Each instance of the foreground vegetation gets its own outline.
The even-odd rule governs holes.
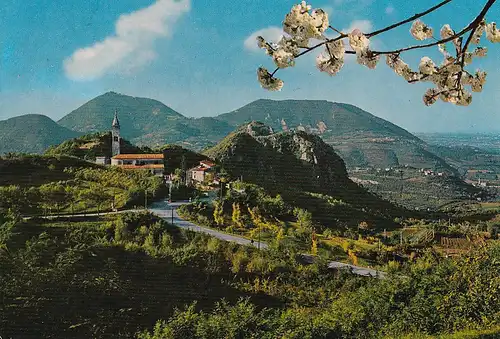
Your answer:
[[[75,158],[63,156],[54,157],[48,156],[12,156],[0,159],[0,165],[2,169],[2,176],[0,180],[0,211],[10,211],[27,215],[36,215],[58,213],[98,212],[114,208],[118,209],[140,205],[144,206],[146,193],[149,200],[164,196],[168,193],[160,178],[153,176],[146,171],[128,171],[117,168],[100,166]]]
[[[266,251],[260,251],[174,228],[150,215],[143,213],[129,214],[71,223],[34,221],[22,222],[13,215],[3,216],[1,223],[0,254],[0,296],[3,300],[0,312],[0,335],[7,337],[98,337],[185,338],[277,338],[346,338],[445,334],[463,330],[488,332],[492,335],[499,335],[500,246],[492,242],[456,259],[446,259],[431,251],[406,264],[391,264],[389,278],[382,280],[357,277],[344,272],[331,272],[321,260],[312,265],[301,265],[292,247],[276,244]]]

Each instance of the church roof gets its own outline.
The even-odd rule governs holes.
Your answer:
[[[120,127],[119,121],[117,115],[117,111],[115,110],[114,118],[112,123],[112,127]]]
[[[163,159],[165,155],[161,154],[120,154],[115,156],[114,155],[113,159]]]
[[[148,164],[144,165],[118,165],[116,166],[125,169],[164,169],[164,165],[162,164]]]

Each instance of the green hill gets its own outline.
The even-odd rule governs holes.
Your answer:
[[[220,115],[216,118],[235,126],[254,120],[263,122],[277,130],[282,130],[282,120],[290,130],[300,128],[318,134],[340,154],[348,167],[377,167],[382,168],[401,165],[406,165],[418,167],[430,167],[453,172],[452,168],[441,158],[426,150],[425,142],[403,129],[383,119],[377,117],[355,106],[347,104],[313,100],[290,100],[276,101],[263,99],[255,101],[232,112]]]
[[[0,121],[0,154],[11,153],[41,153],[46,150],[49,146],[56,145],[63,141],[80,135],[80,133],[70,130],[59,125],[48,117],[43,115],[29,114]]]
[[[51,156],[61,155],[72,156],[91,161],[94,161],[96,156],[104,156],[111,157],[111,132],[98,132],[67,140],[57,146],[53,146],[46,150],[45,154]],[[129,154],[148,153],[152,153],[151,149],[145,147],[141,148],[131,144],[130,142],[122,138],[120,141],[121,152]]]
[[[133,97],[112,92],[108,92],[91,100],[62,118],[58,123],[63,126],[72,130],[87,133],[109,131],[115,109],[117,110],[121,126],[121,136],[137,145],[144,146],[157,147],[166,143],[186,142],[202,149],[204,145],[199,145],[199,141],[207,141],[213,139],[220,139],[233,129],[225,123],[211,118],[189,119],[158,101],[152,99]]]
[[[289,203],[309,210],[320,223],[329,226],[353,226],[364,220],[369,221],[376,225],[389,225],[394,216],[401,216],[407,212],[375,196],[351,181],[348,177],[344,162],[320,137],[302,132],[283,132],[272,134],[260,123],[252,122],[249,127],[243,126],[212,148],[203,153],[215,160],[233,177],[238,178],[242,177],[244,181],[261,186],[272,194],[280,194]]]

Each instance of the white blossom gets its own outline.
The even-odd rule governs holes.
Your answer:
[[[457,86],[458,82],[458,74],[460,73],[449,73],[445,80],[444,87],[445,88],[454,88]]]
[[[441,29],[440,31],[440,35],[442,39],[447,39],[451,37],[455,34],[454,30],[452,29],[451,28],[449,24],[445,24]]]
[[[448,72],[454,74],[452,73],[457,73],[461,71],[462,69],[461,65],[457,63],[451,63],[446,67]]]
[[[487,48],[485,47],[478,47],[473,51],[473,55],[476,57],[486,57],[487,53]]]
[[[433,74],[436,70],[436,66],[432,60],[428,57],[422,57],[419,66],[419,70],[422,74],[429,75]]]
[[[407,68],[403,69],[402,75],[405,80],[410,83],[413,83],[418,81],[421,80],[422,76],[420,73],[412,71],[408,66]]]
[[[433,88],[431,88],[426,91],[423,97],[424,104],[427,106],[429,106],[433,104],[437,101],[439,95],[439,91],[437,89]]]
[[[317,9],[312,12],[310,23],[310,27],[312,27],[312,34],[315,36],[319,36],[323,33],[328,29],[329,23],[328,14],[324,11],[321,9]]]
[[[456,105],[465,106],[469,106],[472,101],[472,94],[462,89],[459,93],[458,95],[458,99],[456,103]]]
[[[475,76],[473,76],[467,72],[463,71],[461,77],[461,84],[464,85],[471,85],[473,81],[474,77]]]
[[[290,37],[283,36],[279,42],[278,41],[277,48],[283,49],[288,52],[294,55],[294,56],[298,54],[299,54],[300,51],[297,42],[292,38],[288,38]]]
[[[350,45],[353,50],[357,52],[360,51],[364,51],[368,49],[370,40],[358,29],[354,29],[351,33],[348,34],[349,42]]]
[[[487,73],[483,71],[477,70],[475,76],[470,79],[470,84],[473,92],[481,92],[486,81],[486,77]]]
[[[472,63],[473,57],[473,53],[469,52],[465,52],[463,56],[464,60],[464,65],[468,65]]]
[[[405,72],[411,71],[406,63],[402,61],[402,59],[396,54],[388,54],[386,57],[386,62],[388,66],[392,69],[393,69],[396,74],[401,75]]]
[[[270,44],[266,42],[266,40],[261,36],[259,36],[256,38],[258,47],[266,50],[266,54],[271,55],[272,55],[273,51],[273,49]]]
[[[478,44],[479,44],[481,38],[485,30],[486,24],[486,23],[483,19],[475,30],[472,37],[471,42],[471,43]]]
[[[344,58],[345,52],[345,48],[343,40],[337,40],[335,41],[326,43],[327,49],[335,58],[340,59]]]
[[[295,64],[294,56],[292,53],[288,52],[283,49],[279,49],[275,51],[274,51],[272,55],[273,60],[275,63],[277,67],[282,68],[293,67]]]
[[[417,21],[414,21],[410,30],[410,32],[415,39],[419,40],[423,40],[434,37],[433,36],[433,29],[429,27],[420,20],[415,20]]]
[[[270,74],[266,68],[260,67],[259,67],[257,71],[258,80],[260,83],[262,88],[272,91],[280,91],[282,88],[284,84],[282,80],[274,77]]]
[[[357,60],[358,63],[367,67],[371,69],[375,69],[380,57],[379,55],[373,55],[375,54],[371,51],[367,49],[368,50],[360,50],[356,52]]]
[[[302,45],[306,46],[311,38],[321,38],[323,34],[329,26],[328,15],[327,13],[320,9],[314,10],[310,15],[311,6],[307,5],[305,1],[300,2],[302,3],[292,7],[291,11],[287,14],[283,23],[283,30],[291,36],[294,40]]]
[[[486,25],[486,36],[489,41],[495,43],[500,42],[500,30],[497,29],[496,24],[495,22],[492,22]]]
[[[455,90],[452,90],[448,91],[442,91],[440,95],[440,98],[442,101],[454,104],[457,104],[458,100],[458,92]]]
[[[317,56],[316,61],[316,65],[318,69],[322,72],[325,72],[332,76],[336,75],[341,69],[343,67],[344,63],[344,59],[342,58],[338,58],[330,56],[329,54],[322,53]]]

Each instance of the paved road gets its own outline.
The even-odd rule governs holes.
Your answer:
[[[170,204],[162,202],[153,203],[150,209],[150,211],[161,217],[167,221],[171,222],[172,214],[172,206],[173,208],[173,219],[175,226],[187,229],[192,231],[205,233],[225,241],[230,241],[245,245],[252,245],[256,247],[259,247],[259,243],[256,241],[252,244],[251,241],[245,238],[229,234],[194,224],[179,217],[176,210],[181,205],[188,203],[186,200],[182,202],[177,202]],[[368,268],[360,267],[335,261],[333,261],[328,264],[329,269],[349,269],[354,274],[364,276],[369,276],[381,278],[385,278],[386,274],[385,272],[378,271]],[[314,261],[314,257],[307,255],[303,255],[305,260],[311,263]],[[269,246],[261,241],[260,246],[263,249]]]
[[[238,236],[232,235],[219,231],[194,224],[181,218],[178,214],[176,209],[180,206],[189,203],[188,201],[175,202],[170,204],[165,201],[152,203],[148,210],[157,215],[168,222],[172,222],[172,212],[173,214],[173,224],[178,227],[197,232],[205,233],[225,241],[235,242],[244,245],[252,245],[257,248],[264,249],[268,247],[267,243],[255,241],[252,243],[249,239]],[[381,278],[385,278],[386,272],[378,271],[372,269],[361,267],[335,261],[333,261],[328,264],[328,268],[337,269],[348,269],[354,274],[364,276],[369,276]],[[114,212],[95,213],[68,215],[55,215],[43,217],[44,218],[57,218],[74,217],[93,216],[115,214],[129,212],[140,212],[145,210],[137,209],[139,210],[126,210]],[[306,261],[311,263],[314,261],[314,257],[310,255],[303,255],[303,257]],[[28,220],[32,217],[25,217],[24,220]]]
[[[266,243],[255,241],[252,243],[249,239],[225,233],[212,229],[194,224],[181,218],[178,214],[176,209],[180,206],[187,203],[187,200],[182,202],[176,202],[169,204],[165,202],[159,202],[153,203],[149,209],[151,212],[159,216],[168,222],[172,222],[172,207],[173,209],[173,223],[175,226],[193,231],[205,233],[222,240],[234,242],[244,245],[252,245],[258,248],[264,249],[268,247]]]
[[[23,220],[29,220],[33,218],[52,219],[67,218],[86,217],[99,216],[117,214],[129,212],[140,212],[145,210],[143,209],[131,209],[129,210],[123,210],[112,212],[89,213],[83,213],[68,215],[59,214],[57,215],[40,216],[30,217],[23,217]]]

